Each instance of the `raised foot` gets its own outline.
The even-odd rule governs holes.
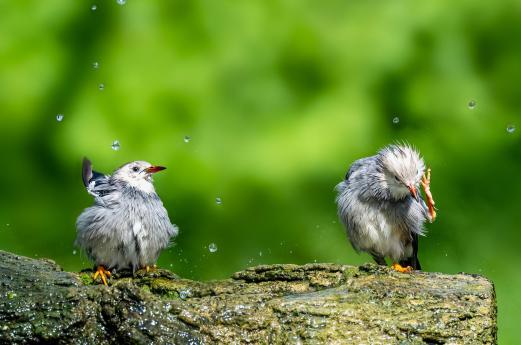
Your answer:
[[[96,280],[99,275],[102,281],[105,286],[108,286],[107,282],[107,278],[111,275],[110,271],[106,270],[105,267],[100,265],[101,266],[98,266],[96,271],[93,276],[93,279]]]
[[[393,263],[391,267],[395,270],[402,273],[407,273],[412,272],[413,268],[410,266],[408,266],[404,267],[397,263]]]
[[[427,175],[424,174],[421,181],[427,200],[427,204],[429,212],[431,218],[430,221],[433,222],[436,218],[435,202],[433,198],[432,194],[430,190],[431,172],[431,168],[427,168]]]

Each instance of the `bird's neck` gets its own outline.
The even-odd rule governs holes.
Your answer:
[[[406,188],[389,188],[390,195],[392,199],[396,200],[396,201],[405,199],[410,193],[408,189]]]
[[[145,179],[140,179],[138,180],[129,180],[125,181],[128,185],[144,193],[151,194],[155,193],[155,189],[152,183],[149,181]]]

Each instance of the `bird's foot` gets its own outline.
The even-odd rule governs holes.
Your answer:
[[[421,181],[421,186],[422,184],[427,200],[427,204],[429,212],[431,219],[429,220],[433,223],[436,218],[435,202],[433,198],[432,194],[430,190],[431,172],[431,168],[427,168],[427,175],[424,174]]]
[[[407,273],[412,272],[413,268],[410,266],[403,267],[398,263],[393,263],[391,267],[395,270],[395,271],[403,273]]]
[[[108,286],[107,282],[107,278],[110,277],[111,273],[111,272],[105,269],[105,267],[100,265],[101,266],[98,266],[96,271],[93,276],[93,280],[96,280],[99,275],[102,281],[105,286]]]
[[[147,273],[151,271],[152,271],[156,270],[157,266],[157,265],[148,266],[148,265],[143,269],[145,269]]]

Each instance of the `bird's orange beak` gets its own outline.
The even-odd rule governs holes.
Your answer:
[[[416,187],[414,185],[410,185],[409,187],[408,185],[408,188],[410,192],[414,199],[419,200],[418,195],[418,193]]]
[[[166,169],[166,167],[160,166],[152,166],[147,168],[144,170],[148,173],[156,173],[158,172]]]

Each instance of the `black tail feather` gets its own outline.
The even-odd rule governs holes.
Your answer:
[[[92,165],[89,159],[85,157],[84,156],[82,167],[82,176],[83,182],[86,188],[88,186],[91,179],[93,175],[92,169]]]
[[[401,266],[406,267],[404,266],[409,266],[413,268],[415,270],[421,270],[421,266],[418,257],[418,234],[414,233],[412,235],[412,240],[413,252],[412,256],[406,259],[399,262]]]

